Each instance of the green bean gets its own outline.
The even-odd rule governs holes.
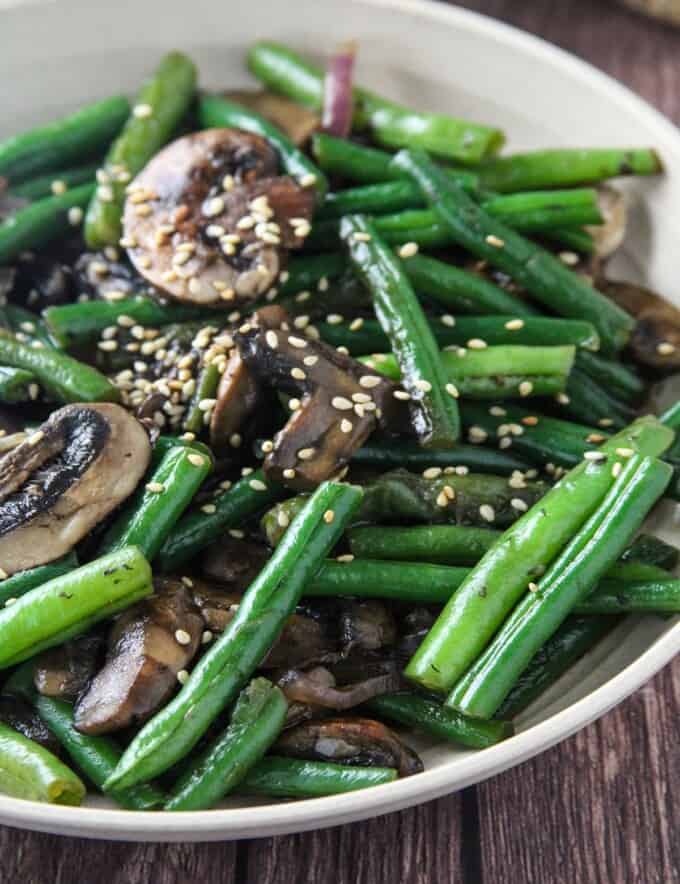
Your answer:
[[[300,598],[304,588],[338,540],[361,500],[361,490],[353,486],[323,482],[316,490],[268,562],[242,598],[235,616],[220,637],[209,647],[176,697],[142,728],[131,743],[106,786],[118,788],[145,781],[168,768],[188,753],[224,707],[232,700],[271,646]]]
[[[675,430],[680,430],[680,400],[666,410],[659,418],[665,425]]]
[[[585,255],[591,255],[595,253],[595,243],[592,234],[585,229],[561,227],[550,230],[546,229],[537,234],[540,238],[559,245],[563,248]]]
[[[597,615],[627,613],[680,613],[680,580],[673,579],[632,582],[608,579],[599,583],[595,591],[576,606],[577,613],[584,615]]]
[[[241,783],[239,792],[249,794],[259,794],[271,797],[284,798],[310,798],[341,794],[394,781],[398,776],[397,771],[391,768],[345,766],[332,763],[312,761],[272,756],[267,756],[252,768]]]
[[[513,728],[511,722],[499,720],[483,720],[466,717],[446,708],[439,701],[408,691],[379,695],[368,701],[366,708],[373,714],[422,731],[430,736],[469,747],[483,749],[513,735]]]
[[[78,566],[77,558],[74,552],[70,552],[58,560],[31,569],[18,572],[0,582],[0,607],[5,605],[8,601],[16,599],[30,591],[55,578],[68,573]]]
[[[56,350],[45,347],[36,348],[20,342],[12,334],[0,329],[0,363],[23,369],[34,374],[43,389],[58,401],[69,403],[76,402],[119,401],[121,392],[107,378],[94,368]]]
[[[353,125],[358,128],[369,128],[374,140],[384,145],[395,147],[418,146],[435,154],[469,163],[478,162],[501,147],[505,138],[500,130],[462,120],[443,114],[417,112],[387,100],[364,89],[354,88]],[[248,64],[252,73],[272,90],[283,94],[315,110],[321,109],[323,98],[323,72],[305,61],[290,49],[279,44],[260,41],[253,46],[248,55]]]
[[[347,214],[359,213],[376,214],[386,214],[403,210],[423,207],[425,203],[421,193],[414,183],[406,179],[397,180],[365,185],[328,193],[317,215],[318,220],[338,219]],[[477,187],[477,179],[474,173],[456,173],[456,178],[466,190],[474,191]]]
[[[154,470],[146,486],[137,490],[132,499],[124,508],[104,536],[99,554],[114,552],[126,546],[137,546],[150,562],[154,559],[168,536],[195,495],[212,468],[212,459],[192,447],[177,446],[168,451]]]
[[[316,288],[319,282],[332,279],[341,276],[348,266],[348,262],[345,255],[338,253],[292,257],[289,262],[285,278],[278,285],[278,292],[280,297],[297,294],[301,291]]]
[[[282,691],[265,678],[255,678],[241,693],[237,700],[227,728],[193,763],[174,786],[164,809],[174,811],[203,809],[211,807],[241,782],[250,770],[262,757],[278,736],[284,723],[288,709],[288,704]]]
[[[56,577],[25,594],[0,611],[0,668],[11,666],[86,630],[91,625],[124,609],[152,592],[150,567],[141,553],[135,547],[128,547],[97,559],[72,571]]]
[[[671,571],[676,567],[680,558],[680,550],[657,537],[646,534],[640,534],[622,556],[622,561],[638,561]]]
[[[395,166],[416,180],[443,224],[447,227],[458,244],[507,273],[543,304],[561,315],[590,321],[599,333],[603,352],[618,351],[626,342],[634,323],[632,317],[574,273],[549,253],[524,238],[483,210],[459,187],[449,182],[446,176],[421,152],[401,151],[394,160]]]
[[[510,345],[544,347],[565,346],[587,347],[598,343],[597,335],[589,323],[572,320],[538,317],[528,317],[524,319],[508,316],[491,316],[457,317],[453,324],[451,315],[445,314],[442,321],[430,318],[431,329],[439,346],[443,348],[455,345],[464,347],[472,340],[494,346]],[[358,356],[383,352],[389,348],[389,340],[376,321],[364,319],[359,328],[353,327],[353,319],[337,323],[315,323],[322,340],[334,346],[345,346],[351,355]]]
[[[672,469],[661,461],[637,454],[626,463],[603,501],[551,564],[535,590],[521,599],[491,643],[456,684],[447,700],[447,705],[465,714],[485,718],[494,715],[517,679],[535,654],[616,560],[670,480]]]
[[[508,452],[492,450],[475,445],[458,444],[454,449],[426,450],[412,443],[402,442],[397,446],[387,441],[376,440],[365,444],[351,459],[353,464],[379,467],[383,469],[390,469],[401,467],[418,471],[433,467],[455,472],[457,467],[463,472],[470,470],[479,473],[489,473],[499,475],[509,475],[515,471],[525,471],[530,468],[530,463]]]
[[[56,195],[64,189],[69,189],[80,185],[94,182],[97,169],[97,164],[77,166],[73,168],[54,171],[42,176],[30,179],[21,184],[11,188],[11,195],[33,201]]]
[[[202,364],[199,372],[195,391],[188,405],[183,421],[183,430],[197,434],[205,428],[205,413],[201,408],[201,403],[207,399],[215,399],[221,375],[215,362]]]
[[[11,404],[23,402],[29,402],[35,399],[39,393],[39,388],[34,375],[26,370],[19,368],[0,366],[0,402]]]
[[[238,481],[228,490],[212,499],[211,503],[215,511],[194,510],[183,516],[165,540],[159,554],[159,565],[161,570],[167,572],[177,568],[223,534],[227,529],[240,527],[246,519],[269,507],[287,493],[283,487],[267,480],[262,471],[258,471]]]
[[[403,261],[403,268],[417,291],[425,295],[442,307],[450,309],[455,313],[462,312],[474,314],[505,314],[515,317],[525,318],[536,314],[536,310],[526,303],[480,276],[463,270],[432,257],[418,254]]]
[[[80,805],[85,795],[85,786],[76,774],[45,748],[0,722],[0,792],[17,798],[63,805]]]
[[[582,371],[592,380],[602,385],[612,393],[627,403],[637,401],[644,393],[646,389],[646,383],[629,368],[621,363],[613,360],[605,359],[594,353],[585,352],[577,354],[576,365]]]
[[[44,323],[36,314],[15,304],[6,304],[0,307],[0,325],[15,334],[20,341],[24,342],[28,341],[33,346],[40,346],[32,342],[39,341],[47,347],[53,347],[54,344]]]
[[[654,149],[571,149],[567,148],[537,151],[494,158],[484,163],[478,170],[484,187],[499,192],[506,192],[559,187],[571,187],[597,183],[609,178],[627,175],[655,175],[663,171],[661,160]]]
[[[510,528],[484,556],[445,608],[406,668],[406,675],[419,684],[435,691],[449,691],[481,652],[525,591],[531,576],[547,566],[598,508],[615,481],[612,475],[613,464],[624,462],[620,452],[628,448],[649,456],[661,454],[671,441],[671,432],[651,416],[640,419],[620,433],[606,441],[599,451],[604,460],[584,461],[574,468],[535,505]]]
[[[325,172],[366,185],[382,182],[389,182],[405,177],[391,165],[392,154],[376,148],[363,145],[323,133],[315,133],[312,138],[312,153],[318,164]],[[478,185],[475,173],[466,171],[466,175],[475,176],[464,180],[473,181],[473,186]],[[451,174],[459,175],[457,170]]]
[[[61,348],[66,349],[79,348],[96,340],[105,328],[115,325],[121,317],[128,317],[138,324],[144,326],[157,326],[203,318],[207,318],[207,312],[200,309],[177,304],[169,304],[163,305],[153,299],[142,296],[136,296],[113,302],[99,300],[48,307],[43,313],[43,318],[51,335]]]
[[[375,312],[384,332],[389,338],[401,372],[403,386],[410,395],[413,424],[421,445],[430,448],[448,448],[457,440],[460,428],[456,399],[457,393],[448,386],[437,345],[421,306],[398,260],[381,240],[370,222],[366,218],[356,215],[343,218],[341,234],[348,247],[352,264],[372,293]]]
[[[552,684],[558,680],[574,663],[588,652],[619,622],[619,618],[603,617],[584,617],[570,616],[533,657],[498,710],[498,717],[504,719],[514,717],[528,706]]]
[[[469,573],[469,569],[421,562],[395,561],[383,561],[367,559],[357,559],[350,562],[326,561],[315,576],[303,590],[306,597],[329,597],[350,596],[393,599],[420,604],[430,604],[433,598],[439,603],[446,602]]]
[[[348,535],[351,553],[361,559],[371,559],[416,562],[427,562],[442,565],[475,565],[499,537],[501,532],[494,529],[456,525],[424,525],[408,527],[373,525],[365,525],[352,528]]]
[[[179,447],[192,449],[198,454],[206,457],[208,461],[212,461],[213,455],[209,446],[197,440],[180,436],[160,435],[153,444],[151,464],[155,469],[170,451]]]
[[[114,740],[106,736],[92,736],[80,733],[74,726],[72,706],[64,701],[46,696],[34,695],[33,703],[39,715],[64,748],[73,762],[99,790],[115,767],[121,755],[121,749]],[[127,789],[109,792],[111,798],[124,808],[135,810],[150,810],[162,804],[164,800],[163,794],[154,785],[144,784]]]
[[[154,74],[142,87],[136,98],[133,113],[129,116],[121,133],[110,147],[99,177],[108,179],[98,187],[88,209],[84,230],[86,242],[90,248],[99,248],[108,245],[118,246],[122,228],[121,222],[127,184],[173,135],[193,100],[196,80],[196,70],[189,58],[178,52],[170,52],[163,58]],[[142,107],[146,113],[136,113]]]
[[[314,186],[320,199],[324,196],[328,185],[325,176],[307,156],[282,132],[278,128],[250,109],[218,96],[204,96],[199,101],[199,119],[203,127],[233,127],[259,135],[267,139],[277,151],[281,164],[287,173],[294,178],[303,186]]]
[[[37,249],[63,234],[68,227],[71,210],[79,210],[86,207],[94,191],[94,184],[85,184],[66,191],[62,194],[47,197],[32,203],[19,210],[0,224],[0,264],[8,264],[23,251]]]
[[[576,366],[570,374],[566,389],[567,397],[562,408],[575,419],[582,422],[590,421],[595,422],[606,421],[612,426],[618,429],[626,425],[635,416],[635,410],[610,394],[609,389],[602,386]]]
[[[125,97],[115,96],[87,106],[64,118],[12,137],[0,143],[0,175],[8,178],[13,185],[51,169],[63,167],[72,162],[78,162],[106,148],[125,122],[129,112],[129,103]]]

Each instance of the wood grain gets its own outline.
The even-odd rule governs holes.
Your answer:
[[[230,844],[137,845],[61,838],[0,827],[0,883],[43,884],[280,884],[576,884],[675,884],[680,881],[680,810],[674,800],[680,792],[680,755],[677,749],[680,700],[680,660],[598,722],[547,753],[476,788],[398,814],[323,831]],[[523,0],[462,0],[460,4],[531,31],[603,68],[680,124],[680,31],[671,31],[605,0]]]

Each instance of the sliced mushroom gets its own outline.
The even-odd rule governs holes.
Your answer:
[[[638,284],[611,280],[606,280],[599,284],[599,289],[625,310],[636,318],[637,322],[628,344],[630,351],[637,362],[648,367],[666,372],[675,371],[680,367],[680,310],[651,290]]]
[[[230,590],[241,592],[245,591],[261,570],[270,556],[270,552],[263,544],[234,538],[228,535],[206,549],[202,559],[202,570],[206,577],[228,585]]]
[[[216,395],[216,403],[211,415],[210,430],[210,444],[213,449],[220,451],[227,447],[233,434],[242,430],[252,416],[256,414],[263,403],[262,389],[246,366],[238,352],[234,350],[228,360],[225,370],[221,376]]]
[[[394,397],[396,385],[361,363],[321,342],[304,337],[293,331],[281,308],[266,307],[257,312],[233,334],[241,357],[258,381],[297,399],[296,408],[286,425],[276,436],[272,450],[264,460],[264,469],[270,478],[297,490],[310,489],[342,471],[354,453],[378,425],[386,428],[409,426],[408,413],[404,403]]]
[[[310,721],[286,731],[279,737],[274,747],[274,753],[315,760],[332,761],[350,765],[395,767],[402,777],[421,772],[424,768],[422,762],[416,753],[399,739],[389,728],[375,720],[363,718],[334,718],[320,721]]]
[[[321,665],[305,671],[298,669],[289,669],[278,677],[277,682],[290,702],[309,705],[341,711],[346,710],[365,702],[378,695],[398,690],[401,686],[401,677],[396,665],[392,664],[379,674],[366,676],[359,681],[338,687],[333,673]]]
[[[0,697],[0,720],[27,738],[36,742],[56,755],[60,754],[60,745],[37,713],[26,701],[19,697],[4,695]]]
[[[285,133],[296,145],[301,146],[306,143],[314,132],[318,130],[321,121],[319,116],[307,108],[282,96],[263,90],[235,90],[225,92],[225,97],[254,111],[269,120]]]
[[[270,144],[259,136],[231,129],[209,129],[179,138],[157,154],[131,184],[123,217],[129,256],[141,276],[174,298],[206,306],[223,306],[225,301],[248,302],[270,290],[285,262],[286,250],[302,245],[314,207],[314,193],[287,176],[276,176],[277,156]]]
[[[405,615],[399,624],[399,638],[395,650],[395,654],[402,659],[408,659],[415,653],[437,618],[438,613],[429,608],[417,607]]]
[[[150,443],[142,426],[120,406],[109,403],[68,405],[54,412],[40,428],[0,460],[0,565],[8,575],[51,561],[65,554],[99,522],[131,494],[146,471],[150,458]]]
[[[34,668],[34,684],[39,693],[47,696],[74,700],[88,687],[98,668],[105,643],[104,637],[100,632],[85,635],[43,652],[37,659]]]
[[[349,600],[344,603],[340,621],[341,640],[344,654],[348,654],[356,650],[367,651],[374,651],[395,644],[397,637],[397,626],[393,614],[383,602],[376,600]]]
[[[595,248],[595,254],[602,259],[609,257],[619,248],[625,237],[627,222],[627,206],[625,196],[622,192],[608,185],[598,187],[598,204],[603,220],[601,225],[586,226],[586,230],[592,235]]]
[[[75,724],[81,732],[93,735],[112,732],[144,721],[167,700],[177,685],[177,674],[188,666],[199,648],[204,622],[186,587],[179,581],[166,579],[155,583],[155,594],[127,611],[116,621],[109,636],[107,661],[104,667],[95,677],[75,708]]]

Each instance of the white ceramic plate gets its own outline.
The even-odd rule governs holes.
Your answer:
[[[653,145],[660,150],[669,172],[663,180],[631,183],[632,221],[622,272],[638,276],[672,298],[677,286],[677,247],[680,231],[680,137],[671,124],[627,90],[594,69],[539,40],[476,14],[422,0],[300,0],[290,4],[267,0],[240,2],[154,0],[100,4],[82,0],[27,5],[0,13],[0,137],[112,92],[132,92],[165,49],[185,48],[199,64],[203,85],[232,87],[249,82],[243,63],[244,50],[255,38],[275,38],[312,53],[327,51],[342,39],[360,39],[359,81],[417,108],[446,111],[499,125],[508,132],[511,148],[565,145]],[[657,672],[680,648],[680,623],[650,617],[626,623],[522,716],[516,737],[478,753],[419,740],[427,771],[420,775],[359,793],[295,803],[237,803],[206,812],[143,814],[110,809],[102,799],[91,798],[91,807],[65,808],[0,797],[0,822],[26,828],[80,836],[134,840],[213,840],[270,835],[338,824],[404,808],[478,782],[539,753],[606,712]],[[675,511],[669,505],[655,516],[656,529],[673,539]]]

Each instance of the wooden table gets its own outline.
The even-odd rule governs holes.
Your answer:
[[[547,753],[479,786],[407,811],[365,822],[312,833],[225,844],[129,844],[71,839],[0,828],[0,884],[13,881],[23,884],[244,884],[380,884],[624,884],[672,884],[680,881],[680,754],[678,747],[680,696],[680,659],[613,712]],[[680,34],[625,11],[605,0],[468,0],[459,4],[492,15],[542,36],[605,69],[680,124]]]

